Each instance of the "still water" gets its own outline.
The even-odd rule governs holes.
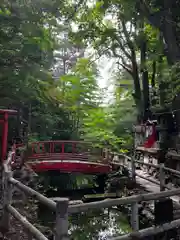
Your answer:
[[[109,237],[120,235],[122,235],[131,231],[131,229],[127,219],[125,215],[118,211],[113,209],[107,210],[109,209],[103,209],[101,210],[91,211],[90,209],[87,213],[72,214],[69,218],[69,231],[70,239],[77,240],[105,240]],[[54,214],[44,211],[42,212],[44,213],[39,216],[40,223],[44,225],[53,228],[54,224],[54,220],[55,218]]]
[[[88,239],[97,240],[103,240],[107,239],[112,236],[122,235],[131,231],[130,227],[127,220],[125,216],[124,216],[119,212],[112,210],[105,209],[104,211],[90,211],[87,213],[83,213],[76,215],[70,217],[70,228],[69,232],[71,237],[71,239],[78,240],[84,240]]]
[[[113,236],[122,235],[131,231],[127,218],[124,214],[119,211],[115,209],[100,209],[96,210],[89,210],[88,212],[76,214],[69,215],[69,231],[70,239],[77,240],[105,240]],[[62,190],[50,194],[53,194],[47,197],[60,197],[64,191],[61,191],[64,189],[68,190],[69,194],[65,197],[70,197],[71,201],[72,200],[82,199],[84,193],[83,189],[89,188],[90,192],[95,186],[95,176],[85,176],[81,174],[59,174],[55,176],[50,176],[51,181],[49,182],[51,186],[55,187],[55,185]],[[54,226],[55,214],[51,213],[47,208],[40,205],[38,217],[41,224],[49,227],[52,229]],[[43,184],[49,177],[44,178],[43,175]],[[74,191],[72,190],[72,186],[76,190]],[[91,192],[88,193],[92,194]]]

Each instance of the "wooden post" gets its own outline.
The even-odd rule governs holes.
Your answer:
[[[62,200],[58,201],[56,205],[56,219],[55,232],[55,236],[54,240],[68,240],[68,208],[69,202],[68,198],[62,198]]]
[[[136,174],[135,169],[136,171],[135,160],[135,155],[134,153],[131,159],[131,166],[132,176],[132,180],[135,184],[136,180]]]
[[[3,230],[8,232],[10,227],[10,214],[7,209],[7,206],[11,204],[12,198],[12,184],[9,183],[10,176],[11,178],[12,176],[12,172],[10,171],[6,171],[8,172],[3,171],[3,176],[2,183],[3,187],[2,189],[3,199],[2,197],[3,203],[2,201],[3,213],[1,223],[2,224],[0,224],[3,229]]]
[[[138,208],[138,204],[137,202],[132,204],[131,205],[131,226],[134,231],[140,230],[139,229],[139,219]],[[132,180],[134,183],[135,185],[136,183],[136,172],[135,157],[135,142],[134,144],[133,155],[131,159],[131,166],[132,176]]]
[[[107,148],[103,149],[105,150],[105,158],[107,161],[108,157],[108,149]]]
[[[139,216],[138,207],[138,203],[136,202],[137,203],[133,203],[131,206],[131,226],[133,230],[134,231],[138,231],[139,229]]]
[[[165,176],[164,167],[164,163],[160,163],[159,165],[160,167],[159,171],[160,175],[159,174],[160,187],[160,191],[164,191],[165,189]]]

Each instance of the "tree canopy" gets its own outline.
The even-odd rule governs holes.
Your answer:
[[[164,107],[170,104],[179,91],[179,70],[180,50],[179,37],[180,15],[178,11],[180,3],[174,0],[126,0],[82,1],[77,2],[69,1],[18,1],[9,0],[1,2],[0,11],[0,71],[1,108],[13,108],[18,110],[20,121],[16,124],[14,119],[10,127],[10,135],[29,140],[62,139],[81,139],[91,141],[100,145],[108,144],[118,149],[122,149],[132,145],[131,127],[135,121],[145,120],[151,116],[153,107]],[[113,101],[108,104],[103,104],[107,93],[99,87],[100,76],[99,67],[96,60],[103,56],[114,60],[113,79]],[[89,47],[91,54],[86,54]]]

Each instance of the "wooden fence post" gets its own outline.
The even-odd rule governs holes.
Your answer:
[[[69,199],[67,198],[62,198],[62,200],[58,201],[56,207],[56,219],[55,232],[55,236],[54,240],[68,240],[68,211]]]
[[[159,175],[160,187],[160,191],[164,191],[165,189],[165,179],[164,164],[162,163],[160,163],[159,167],[160,165],[159,173],[161,174]]]
[[[139,217],[138,208],[138,204],[137,202],[132,204],[131,205],[131,226],[134,231],[138,231],[139,229]],[[133,154],[133,157],[131,159],[131,164],[132,176],[132,180],[134,183],[135,185],[136,183],[136,173],[135,158],[135,154]]]
[[[132,180],[135,184],[136,180],[136,174],[135,170],[136,172],[135,159],[135,154],[133,154],[133,156],[131,158],[131,166],[132,176]]]
[[[133,230],[134,231],[138,231],[139,229],[139,214],[138,203],[136,202],[137,203],[133,203],[131,206],[131,226]]]
[[[138,204],[137,202],[132,204],[131,205],[131,226],[134,231],[138,231],[139,229],[139,219],[138,208]],[[135,141],[134,143],[133,156],[131,158],[131,166],[132,176],[132,180],[136,186],[136,172],[135,157],[136,157],[135,150]]]
[[[9,183],[10,176],[11,178],[12,176],[12,172],[10,171],[3,171],[2,184],[2,195],[3,193],[2,200],[3,213],[2,217],[1,224],[0,224],[3,229],[3,230],[8,232],[10,227],[10,214],[7,209],[7,206],[11,204],[12,200],[12,184]]]

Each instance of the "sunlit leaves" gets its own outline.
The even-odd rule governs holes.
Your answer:
[[[83,123],[83,127],[82,129],[84,134],[84,138],[89,141],[91,141],[97,146],[109,146],[118,150],[119,146],[123,141],[123,139],[114,135],[113,128],[114,130],[114,122],[112,116],[107,112],[106,108],[98,107],[100,108],[90,110],[84,119]]]
[[[98,95],[98,86],[96,80],[97,71],[96,67],[92,65],[89,59],[80,59],[72,70],[71,73],[67,74],[68,75],[61,76],[57,83],[57,87],[56,91],[58,94],[58,92],[64,106],[72,110],[76,110],[78,109],[82,111],[83,111],[84,107],[86,108],[89,107],[91,108],[95,106],[99,100],[97,99]]]

